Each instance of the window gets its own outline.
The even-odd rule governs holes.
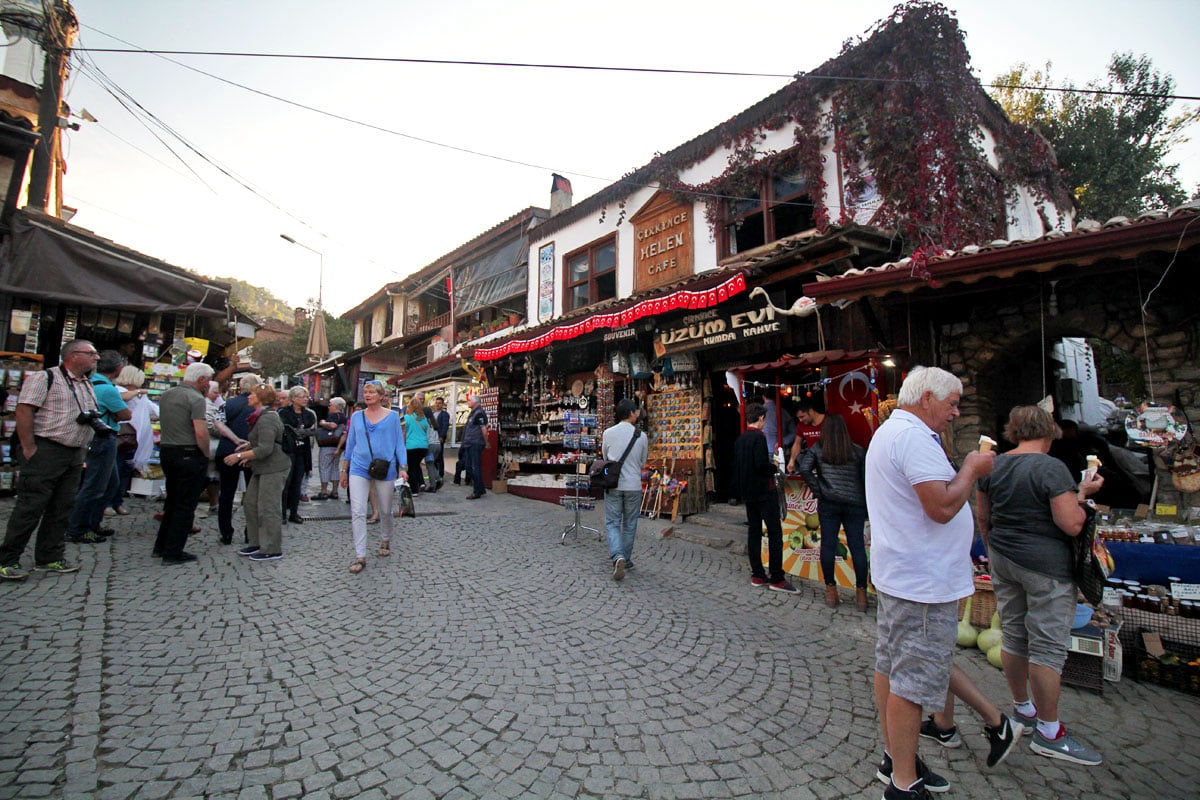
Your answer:
[[[616,297],[616,237],[610,237],[566,256],[564,260],[566,279],[565,311],[570,311],[598,303]]]
[[[800,174],[790,175],[770,175],[760,184],[759,193],[725,201],[725,224],[722,230],[722,252],[725,257],[813,228],[813,210],[811,197],[808,193],[805,179]]]

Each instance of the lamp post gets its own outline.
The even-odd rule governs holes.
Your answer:
[[[318,298],[317,310],[323,310],[323,253],[296,240],[292,237],[286,234],[281,233],[280,238],[290,243],[301,247],[318,255],[319,259],[319,275]]]

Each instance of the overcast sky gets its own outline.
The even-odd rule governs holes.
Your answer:
[[[90,67],[74,69],[65,96],[76,115],[84,108],[98,120],[66,134],[65,202],[80,209],[74,223],[157,258],[212,276],[234,276],[265,287],[293,305],[317,297],[319,257],[279,238],[284,233],[324,254],[324,307],[340,315],[388,282],[409,274],[529,205],[548,206],[552,170],[571,178],[577,202],[663,152],[724,121],[786,83],[784,78],[687,76],[465,66],[187,56],[174,60],[255,91],[249,91],[148,54],[80,53],[108,78],[126,104],[149,111],[203,155],[156,129],[171,151],[113,97]],[[702,0],[580,2],[379,0],[72,0],[81,25],[79,46],[140,48],[598,65],[787,74],[815,69],[894,6],[877,0],[717,2]],[[1102,74],[1112,51],[1148,53],[1156,67],[1175,76],[1177,94],[1200,95],[1200,3],[1190,0],[1111,1],[950,0],[965,31],[975,73],[986,83],[1016,63],[1053,64],[1053,77],[1081,84]],[[1200,184],[1200,144],[1193,142],[1175,152],[1186,189]]]

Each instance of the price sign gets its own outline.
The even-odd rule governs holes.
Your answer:
[[[1200,584],[1174,583],[1171,584],[1171,593],[1174,598],[1180,600],[1200,600]]]

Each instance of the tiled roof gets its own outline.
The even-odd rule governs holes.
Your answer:
[[[1168,210],[1147,212],[1133,218],[1118,216],[1102,223],[1092,220],[1083,220],[1071,231],[1052,231],[1032,239],[997,240],[943,252],[929,258],[925,265],[939,283],[948,281],[971,282],[996,273],[992,271],[968,271],[967,266],[990,254],[995,264],[1014,264],[1019,261],[1034,271],[1043,271],[1065,263],[1091,263],[1118,254],[1106,248],[1107,240],[1122,231],[1120,238],[1136,246],[1139,232],[1157,240],[1167,233],[1161,229],[1166,221],[1184,222],[1183,230],[1176,234],[1173,225],[1170,237],[1178,236],[1181,244],[1188,227],[1200,217],[1200,200]],[[884,293],[888,291],[911,291],[929,284],[914,273],[912,256],[896,261],[864,268],[853,268],[835,276],[816,275],[816,282],[806,284],[806,294],[819,300]],[[1200,239],[1200,224],[1191,234]]]

